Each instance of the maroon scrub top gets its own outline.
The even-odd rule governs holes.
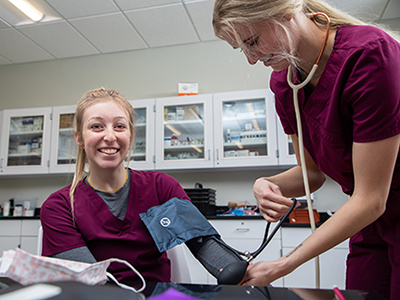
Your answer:
[[[43,247],[43,255],[48,256],[79,247],[87,246],[98,262],[111,258],[119,258],[127,261],[141,273],[147,281],[170,282],[170,262],[165,253],[159,253],[153,240],[138,214],[145,212],[150,208],[161,204],[175,197],[190,200],[183,189],[177,181],[169,175],[152,171],[131,171],[131,178],[128,208],[125,216],[122,220],[113,215],[105,203],[90,186],[81,181],[76,188],[74,207],[76,227],[72,219],[69,193],[70,185],[50,195],[41,208],[41,220],[44,228]],[[108,269],[118,280],[127,281],[137,281],[138,277],[127,266],[117,263],[112,263]]]
[[[334,180],[339,183],[346,194],[351,195],[354,189],[354,178],[352,162],[352,142],[365,143],[384,139],[400,134],[400,44],[378,28],[367,26],[347,26],[338,28],[337,34],[333,50],[322,75],[314,91],[307,98],[303,90],[299,91],[299,102],[304,140],[304,146],[319,168]],[[399,299],[400,295],[400,212],[400,161],[397,159],[390,189],[385,214],[350,238],[350,252],[347,259],[346,289],[375,290],[386,299]],[[287,70],[272,73],[271,87],[276,97],[276,109],[286,134],[297,134],[297,128],[293,102],[293,92],[286,82]]]
[[[303,89],[299,91],[299,103],[301,114],[304,145],[318,167],[325,173],[340,184],[345,193],[351,194],[354,187],[352,160],[352,142],[370,142],[391,137],[400,133],[400,44],[379,29],[371,26],[348,26],[338,28],[333,50],[322,75],[314,91],[307,100]],[[271,88],[275,94],[276,102],[276,109],[286,134],[297,134],[297,128],[293,100],[293,93],[286,80],[287,70],[272,73]],[[396,188],[400,186],[399,162],[397,162],[393,182]]]

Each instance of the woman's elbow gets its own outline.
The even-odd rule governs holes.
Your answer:
[[[318,172],[313,172],[312,176],[312,180],[310,180],[310,187],[313,192],[314,192],[320,188],[321,188],[324,183],[325,183],[326,179],[326,177],[324,173],[320,171]]]

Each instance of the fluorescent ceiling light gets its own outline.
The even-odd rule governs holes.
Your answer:
[[[32,5],[32,4],[25,0],[9,0],[10,4],[11,3],[27,16],[32,20],[36,22],[41,20],[43,17],[44,16],[42,12],[41,12]]]

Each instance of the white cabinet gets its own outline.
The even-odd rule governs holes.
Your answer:
[[[7,251],[8,250],[17,248],[20,244],[21,222],[20,220],[0,220],[0,255],[2,255],[3,251]]]
[[[40,226],[40,220],[36,219],[29,220],[27,219],[20,219],[16,220],[0,220],[0,257],[3,251],[14,250],[18,247],[32,254],[36,254],[38,230]]]
[[[274,97],[271,91],[267,89],[213,94],[214,106],[214,129],[215,163],[215,167],[226,167],[272,165],[278,165],[277,152],[276,119],[274,105]]]
[[[341,289],[345,289],[345,281],[346,259],[348,252],[348,241],[345,241],[324,253],[319,257],[320,271],[320,288],[326,289],[330,289],[335,285]],[[315,271],[315,260],[313,259],[304,264],[288,275],[283,278],[285,287],[316,288]],[[281,228],[283,256],[297,246],[311,234],[311,228]]]
[[[73,127],[73,120],[75,112],[75,106],[69,106],[53,107],[52,120],[51,150],[50,157],[50,173],[72,173],[75,171],[76,153],[77,147],[74,136]]]
[[[248,167],[255,166],[278,165],[277,147],[276,119],[274,109],[274,96],[268,89],[192,96],[163,98],[156,99],[156,169],[177,169],[225,167]]]
[[[156,169],[160,170],[167,169],[181,169],[204,168],[210,168],[214,165],[212,156],[213,142],[213,128],[212,97],[211,93],[205,95],[185,96],[156,99]]]
[[[40,174],[49,172],[49,159],[50,143],[51,123],[50,119],[52,108],[36,108],[32,109],[4,110],[3,115],[1,142],[1,153],[0,174]]]
[[[21,249],[28,252],[32,254],[37,254],[38,232],[39,228],[41,225],[40,220],[28,220],[24,219],[22,220],[21,221],[21,242],[20,240]]]
[[[134,169],[139,170],[154,170],[155,150],[155,115],[154,111],[155,107],[155,99],[145,99],[141,100],[130,101],[135,111],[135,126],[134,141],[133,143],[129,166]]]
[[[186,96],[171,97],[130,101],[134,107],[136,115],[135,128],[135,137],[129,164],[134,169],[147,170],[203,169],[239,167],[259,167],[297,164],[292,144],[283,131],[275,113],[273,93],[268,89]],[[7,110],[2,112],[2,122],[0,158],[0,174],[5,175],[14,174],[73,173],[75,169],[76,144],[72,126],[75,110],[75,105],[66,106],[29,109]]]
[[[236,249],[242,252],[248,251],[253,252],[258,249],[261,244],[264,235],[266,223],[263,219],[258,219],[251,220],[245,219],[239,220],[227,219],[223,219],[221,220],[209,220],[210,222],[220,234],[224,242]],[[192,282],[199,284],[216,284],[217,280],[195,259],[188,249],[187,255]],[[274,260],[280,258],[281,248],[280,234],[278,232],[269,244],[259,256],[253,261],[256,262],[266,260]],[[279,279],[272,283],[275,287],[283,286],[283,279]],[[272,232],[274,225],[273,223],[269,231]]]
[[[292,141],[290,137],[291,136],[286,135],[281,124],[278,116],[276,115],[277,136],[279,153],[278,151],[278,161],[279,165],[297,165],[297,161],[296,158]]]

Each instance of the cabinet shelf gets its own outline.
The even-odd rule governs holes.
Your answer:
[[[205,147],[204,146],[203,144],[197,144],[193,145],[184,145],[170,146],[164,147],[164,150],[173,151],[186,150],[188,149],[193,150],[191,149],[196,150],[196,148],[200,149]]]
[[[242,140],[242,141],[227,143],[229,142],[224,142],[223,146],[225,147],[223,148],[240,148],[244,146],[265,146],[267,143],[267,139],[261,139],[257,141],[252,140],[254,141],[248,140],[250,141]]]
[[[265,119],[265,115],[266,114],[262,115],[249,114],[245,116],[229,117],[225,117],[221,120],[224,122],[248,121],[251,120],[256,119],[260,120]]]
[[[15,136],[22,136],[20,135],[27,136],[35,136],[43,134],[43,130],[39,130],[41,131],[26,131],[12,132],[10,133],[10,137]]]
[[[192,120],[172,121],[168,121],[164,122],[164,127],[173,133],[179,132],[182,135],[195,135],[203,132],[204,128],[204,124],[203,120],[199,119],[195,119],[197,120]]]
[[[39,157],[39,158],[41,157],[41,153],[13,153],[8,155],[9,158],[22,157]]]

